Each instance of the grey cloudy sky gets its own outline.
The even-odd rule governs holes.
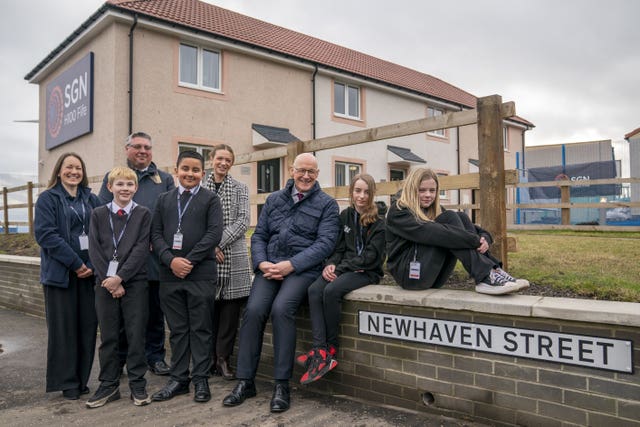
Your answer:
[[[506,101],[515,101],[518,115],[534,123],[536,128],[526,133],[527,145],[564,143],[603,139],[621,140],[626,133],[640,126],[640,24],[640,0],[461,0],[453,1],[411,0],[323,0],[209,0],[215,4],[278,25],[335,43],[430,74],[478,96],[498,94]],[[0,81],[3,97],[0,107],[0,174],[35,174],[37,170],[37,125],[13,120],[37,119],[38,99],[36,86],[28,84],[22,77],[104,3],[99,0],[4,0],[0,17]]]

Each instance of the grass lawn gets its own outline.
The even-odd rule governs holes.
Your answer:
[[[590,298],[621,301],[640,302],[640,232],[591,232],[553,230],[551,231],[516,231],[510,232],[518,240],[518,252],[509,252],[509,271],[513,276],[525,278],[537,285],[570,291],[575,294]],[[28,234],[0,235],[0,253],[31,256],[39,256],[39,250],[33,239]],[[464,277],[466,274],[458,263],[457,273]],[[250,229],[247,236],[254,231]]]
[[[601,299],[623,301],[640,302],[640,232],[586,232],[553,230],[555,231],[524,231],[510,232],[518,240],[518,252],[509,253],[509,270],[514,276],[526,278],[533,283],[560,288],[565,287],[579,294]]]

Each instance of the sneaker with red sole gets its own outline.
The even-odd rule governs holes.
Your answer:
[[[308,370],[303,375],[300,380],[301,384],[305,385],[318,380],[338,365],[338,361],[325,349],[321,348],[319,349],[314,349],[314,355],[310,360]]]
[[[314,347],[306,353],[298,353],[295,358],[295,362],[300,366],[307,368],[314,354]],[[337,351],[336,347],[332,345],[328,345],[328,352],[331,356],[335,358]]]

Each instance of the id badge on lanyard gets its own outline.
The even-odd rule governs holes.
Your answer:
[[[414,249],[414,258],[412,262],[410,262],[409,277],[410,279],[419,280],[420,278],[420,262],[416,261],[417,255],[417,245]]]

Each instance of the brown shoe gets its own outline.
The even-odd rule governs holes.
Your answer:
[[[233,380],[236,378],[234,373],[228,363],[228,359],[224,357],[218,357],[216,363],[216,370],[218,374],[222,376],[226,380]]]

